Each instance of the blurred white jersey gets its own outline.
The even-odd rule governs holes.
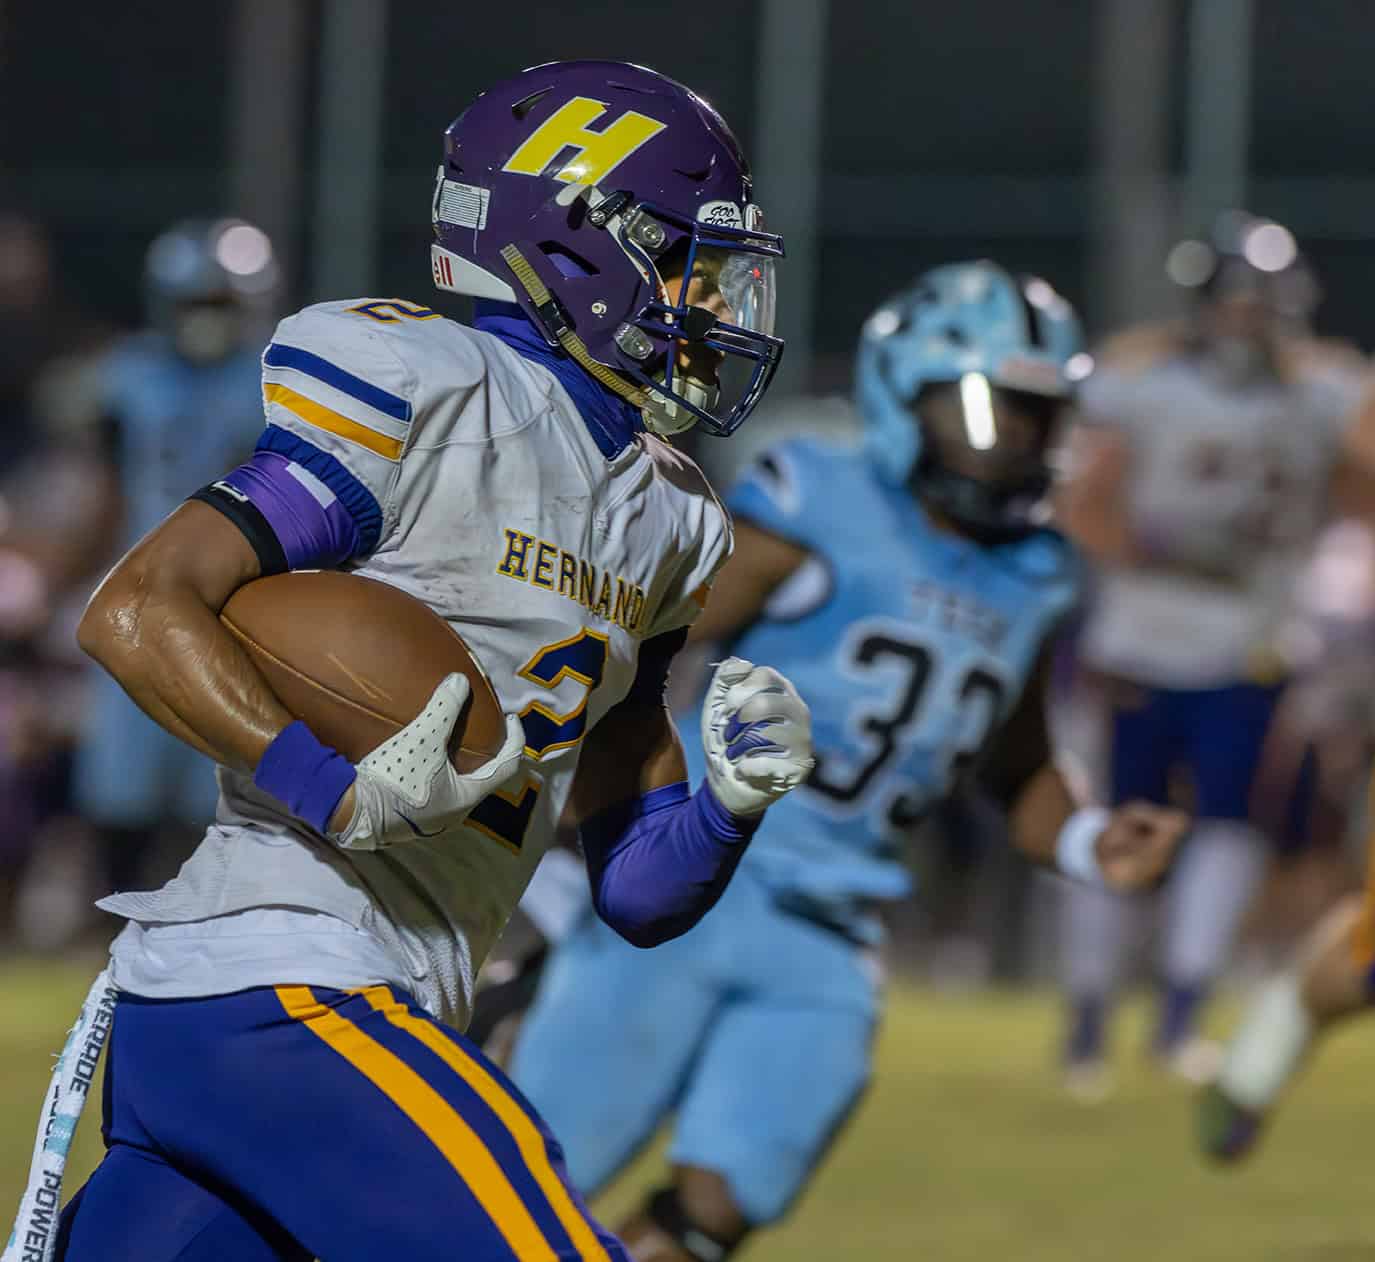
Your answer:
[[[268,429],[259,447],[290,459],[314,492],[344,500],[369,537],[352,569],[413,594],[448,619],[483,664],[505,711],[522,715],[528,739],[525,778],[485,800],[458,830],[373,853],[340,851],[254,788],[249,777],[221,769],[218,820],[178,876],[160,891],[115,895],[100,906],[143,924],[183,924],[281,904],[331,916],[376,938],[402,966],[415,997],[444,1020],[465,1024],[474,973],[503,927],[551,839],[570,787],[581,741],[633,683],[641,641],[689,624],[730,545],[729,520],[694,463],[646,433],[608,459],[557,377],[497,339],[410,304],[365,300],[314,306],[282,322],[263,360]],[[275,979],[234,977],[238,985],[290,981],[329,986],[329,974],[283,977],[278,959]]]
[[[1159,687],[1198,688],[1232,683],[1277,662],[1277,635],[1293,603],[1296,578],[1327,515],[1329,489],[1347,424],[1366,383],[1357,356],[1304,348],[1295,351],[1283,380],[1266,379],[1239,386],[1228,382],[1213,362],[1185,350],[1177,338],[1142,330],[1111,345],[1081,394],[1084,421],[1120,433],[1127,443],[1127,509],[1133,534],[1160,562],[1132,569],[1102,569],[1081,645],[1085,660],[1096,668]]]

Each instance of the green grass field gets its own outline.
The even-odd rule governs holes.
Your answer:
[[[1221,1175],[1207,1169],[1192,1155],[1189,1095],[1139,1064],[1136,1021],[1122,1030],[1122,1091],[1110,1102],[1094,1108],[1072,1105],[1057,1094],[1049,1069],[1056,1009],[1046,996],[945,997],[899,988],[879,1047],[877,1085],[789,1223],[758,1240],[744,1255],[751,1261],[984,1262],[1008,1257],[1023,1262],[1147,1262],[1350,1262],[1375,1258],[1375,1024],[1335,1039],[1294,1098],[1262,1156],[1242,1174]],[[0,967],[0,1201],[8,1220],[22,1181],[50,1059],[95,967],[12,965]],[[654,1174],[652,1157],[607,1196],[601,1208],[611,1222]],[[76,1187],[98,1154],[98,1113],[92,1113],[79,1136],[69,1187]]]

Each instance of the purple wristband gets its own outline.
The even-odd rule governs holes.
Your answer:
[[[279,801],[293,814],[322,834],[326,832],[329,819],[347,790],[356,778],[356,768],[342,754],[320,742],[302,721],[294,721],[281,731],[264,752],[255,770],[253,779],[255,786]]]

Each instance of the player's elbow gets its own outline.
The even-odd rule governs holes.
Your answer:
[[[126,657],[130,649],[145,639],[145,621],[148,602],[154,588],[154,578],[145,565],[126,557],[111,572],[93,595],[78,624],[76,635],[81,650],[118,677],[120,661]]]
[[[612,924],[612,926],[624,941],[637,948],[646,950],[655,948],[681,935],[681,931],[666,932],[657,930],[653,927],[637,926],[630,927]]]
[[[659,908],[641,899],[630,899],[602,894],[594,900],[598,916],[623,939],[637,948],[652,949],[686,933],[700,916],[685,918],[681,908]]]

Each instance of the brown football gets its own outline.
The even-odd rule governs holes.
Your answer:
[[[306,723],[317,737],[356,763],[420,713],[437,684],[451,671],[464,674],[473,692],[451,740],[450,754],[458,771],[470,771],[497,753],[504,735],[504,719],[489,682],[458,634],[424,603],[386,583],[338,571],[298,571],[266,577],[246,584],[232,595],[219,615],[222,622],[240,642],[287,710]]]

